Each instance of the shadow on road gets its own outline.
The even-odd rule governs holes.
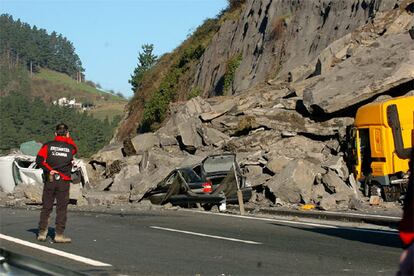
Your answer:
[[[361,229],[362,231],[352,229],[340,228],[336,229],[332,228],[309,228],[305,227],[289,226],[275,223],[271,223],[274,225],[287,227],[301,230],[309,232],[321,234],[353,241],[372,244],[382,246],[397,248],[401,248],[402,244],[400,240],[398,235],[388,234],[389,233],[374,232],[369,229]]]
[[[47,236],[50,237],[54,238],[55,234],[55,228],[49,227],[48,228],[48,232]],[[35,234],[37,237],[39,230],[38,232],[38,228],[32,228],[25,231]]]

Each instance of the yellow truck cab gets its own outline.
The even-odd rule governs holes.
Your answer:
[[[414,124],[414,96],[405,96],[391,99],[383,102],[372,103],[362,106],[357,110],[352,136],[353,149],[352,149],[354,172],[356,177],[359,182],[363,183],[365,195],[382,194],[385,200],[390,201],[397,200],[405,189],[408,182],[409,158],[413,146]]]

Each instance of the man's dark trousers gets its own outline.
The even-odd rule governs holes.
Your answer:
[[[53,209],[53,205],[56,198],[56,234],[63,234],[66,225],[67,215],[67,208],[69,201],[69,195],[70,181],[59,179],[61,180],[54,180],[51,182],[48,180],[45,181],[42,198],[43,205],[41,210],[39,226],[39,230],[47,230],[49,217]]]

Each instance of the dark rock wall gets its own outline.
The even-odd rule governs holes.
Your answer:
[[[372,20],[378,11],[393,9],[401,1],[395,0],[321,0],[317,1],[287,0],[251,0],[246,3],[240,16],[235,19],[226,20],[203,55],[197,71],[196,79],[194,85],[202,90],[205,96],[214,96],[222,93],[224,77],[228,61],[240,54],[242,55],[242,60],[235,73],[232,90],[233,93],[248,89],[269,79],[286,74],[295,67],[311,62],[324,49],[331,43]]]

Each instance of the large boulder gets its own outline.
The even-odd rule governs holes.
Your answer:
[[[302,159],[306,157],[310,153],[321,153],[325,146],[322,142],[312,140],[303,136],[299,136],[289,137],[291,138],[280,139],[275,142],[271,144],[269,152],[264,155],[265,158],[270,161],[279,157],[282,156],[289,159]]]
[[[131,188],[135,182],[137,177],[140,173],[140,169],[139,165],[135,164],[137,165],[128,165],[123,168],[120,173],[116,174],[113,182],[109,189],[111,190],[109,191],[124,192],[128,192],[132,189]]]
[[[324,185],[326,189],[332,193],[340,194],[345,196],[349,196],[354,195],[354,190],[345,183],[338,174],[331,170],[327,170],[329,171],[322,177],[322,182]]]
[[[159,146],[160,142],[158,136],[153,133],[144,133],[146,134],[142,134],[138,135],[131,139],[131,141],[135,149],[138,153],[141,152],[147,151],[154,147],[155,146]]]
[[[328,169],[330,169],[336,172],[337,175],[343,180],[347,180],[349,175],[349,170],[346,163],[343,158],[342,156],[330,156],[330,158],[323,163],[322,166]]]
[[[211,106],[211,110],[210,112],[202,113],[199,117],[204,121],[210,121],[218,117],[219,117],[228,112],[235,107],[236,107],[237,103],[236,99],[232,98],[227,98],[220,102],[219,104]]]
[[[197,118],[191,118],[178,124],[178,138],[181,145],[185,150],[191,153],[194,153],[197,149],[203,145],[202,143],[202,139],[199,134],[199,130],[201,129],[201,121]]]
[[[329,195],[325,190],[324,186],[321,184],[317,184],[312,186],[312,194],[311,198],[314,203],[319,203],[323,198],[328,196]]]
[[[159,149],[157,150],[153,150],[149,152],[148,156],[147,165],[142,168],[141,173],[145,170],[151,170],[155,168],[166,167],[170,168],[174,168],[178,166],[185,160],[190,157],[187,156],[182,153],[178,154],[171,154],[165,151]]]
[[[202,141],[207,145],[213,145],[217,147],[223,144],[230,139],[230,137],[220,131],[210,127],[203,126],[199,131],[199,133],[202,137]]]
[[[290,161],[283,169],[280,173],[276,175],[270,180],[266,184],[272,193],[283,201],[290,203],[310,203],[312,195],[312,189],[315,177],[318,172],[318,168],[312,163],[308,161],[299,159]]]
[[[291,160],[291,159],[284,156],[272,156],[272,157],[265,166],[266,168],[274,174],[280,173],[283,169]]]
[[[170,134],[171,135],[164,133],[157,133],[160,145],[163,148],[173,147],[178,145],[178,142],[175,137]]]
[[[169,137],[176,137],[180,135],[178,126],[183,122],[187,122],[191,119],[197,119],[201,113],[210,112],[211,108],[210,104],[200,97],[196,97],[184,103],[182,102],[175,103],[170,105],[169,109],[170,117],[163,127],[160,128],[157,132],[158,136]],[[162,143],[170,144],[171,140],[167,141],[165,139]]]
[[[123,145],[119,143],[115,143],[107,145],[103,148],[97,153],[91,157],[92,160],[96,160],[100,162],[104,162],[108,164],[121,159],[124,157],[122,151]]]
[[[334,195],[327,195],[320,200],[319,204],[319,208],[322,210],[329,210],[336,209],[337,205],[337,203]]]
[[[130,194],[130,202],[138,202],[149,189],[154,187],[170,173],[174,168],[160,165],[159,167],[151,171],[146,171],[135,178],[132,184],[132,188]]]
[[[343,62],[324,75],[318,77],[318,82],[312,84],[305,89],[303,97],[304,103],[309,112],[314,113],[331,113],[336,112],[370,99],[380,94],[388,91],[397,86],[414,80],[414,45],[413,41],[407,33],[395,34],[385,35],[379,38],[372,43],[366,46],[360,46],[354,55]]]

